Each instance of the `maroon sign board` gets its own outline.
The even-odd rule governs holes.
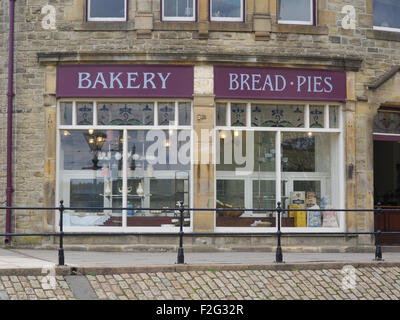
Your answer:
[[[345,101],[347,96],[346,89],[346,71],[315,69],[275,68],[219,66],[214,66],[214,91],[216,99],[221,98],[252,99],[285,100],[340,101]]]
[[[193,66],[153,65],[60,65],[57,69],[57,87],[56,92],[57,98],[77,98],[81,97],[100,98],[129,98],[133,97],[140,98],[193,98]]]

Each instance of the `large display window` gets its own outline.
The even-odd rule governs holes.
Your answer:
[[[248,102],[219,100],[216,104],[216,206],[226,209],[216,214],[216,231],[245,230],[255,232],[276,227],[277,223],[275,209],[278,201],[282,203],[282,209],[295,210],[282,213],[281,227],[296,231],[319,230],[334,231],[344,230],[344,213],[332,211],[317,211],[321,209],[338,209],[344,207],[344,164],[341,104],[327,104],[314,102],[309,104],[282,102]],[[262,211],[229,211],[229,208],[266,209]]]
[[[191,204],[191,151],[192,102],[185,100],[124,100],[114,101],[110,99],[100,100],[60,100],[58,104],[57,201],[63,200],[66,208],[77,208],[65,210],[63,223],[68,231],[105,227],[109,230],[125,228],[136,228],[141,231],[175,230],[179,223],[179,215],[176,210],[178,201],[183,201],[186,208]],[[191,228],[191,219],[189,213],[185,217],[184,227]]]

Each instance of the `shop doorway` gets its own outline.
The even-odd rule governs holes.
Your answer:
[[[374,134],[374,193],[375,207],[380,202],[383,208],[398,209],[398,211],[382,213],[381,217],[381,231],[400,231],[400,135],[386,135]],[[400,235],[382,235],[382,245],[400,245]],[[377,229],[377,214],[375,214],[375,232]]]

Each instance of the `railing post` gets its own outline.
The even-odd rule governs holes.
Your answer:
[[[184,206],[183,201],[179,201],[180,209],[179,208],[180,214],[180,225],[179,240],[179,244],[177,260],[177,264],[184,264],[184,258],[183,239],[183,233],[184,215]]]
[[[382,211],[381,204],[382,203],[378,202],[377,213],[377,229],[375,241],[376,242],[375,261],[383,261],[382,257],[381,238],[381,215]]]
[[[281,206],[281,202],[278,202],[278,206],[276,210],[277,212],[277,242],[276,259],[275,263],[281,263],[283,262],[283,258],[281,244],[281,213],[282,211]]]
[[[63,215],[64,209],[63,200],[61,200],[59,209],[60,215],[59,225],[60,229],[59,236],[59,241],[58,260],[58,265],[63,266],[65,262],[64,254],[63,241],[63,235],[64,237],[63,228]]]

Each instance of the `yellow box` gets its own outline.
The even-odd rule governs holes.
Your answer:
[[[302,209],[301,205],[296,204],[292,204],[288,206],[288,208],[289,210],[292,209]],[[295,214],[298,212],[294,211],[289,211],[289,215],[289,217],[295,217]]]
[[[295,215],[295,227],[307,227],[307,212],[305,211],[297,211]]]

